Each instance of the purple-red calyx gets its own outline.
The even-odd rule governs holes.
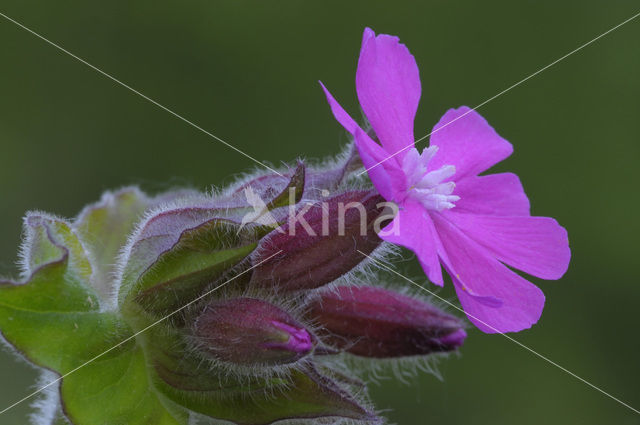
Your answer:
[[[419,71],[414,58],[397,37],[375,33],[368,27],[364,32],[356,76],[356,87],[360,104],[380,143],[375,142],[343,109],[323,85],[326,96],[336,120],[353,136],[362,161],[374,186],[385,199],[396,203],[400,210],[394,220],[378,234],[383,240],[413,250],[430,281],[439,286],[443,285],[442,265],[451,277],[459,299],[469,319],[481,330],[488,333],[521,331],[536,323],[544,306],[545,297],[540,289],[508,268],[512,267],[543,279],[559,279],[567,270],[571,254],[566,230],[552,218],[531,216],[529,202],[518,177],[511,173],[479,175],[512,154],[512,145],[498,134],[478,113],[467,107],[448,110],[431,132],[430,147],[420,151],[414,142],[413,124],[421,93]]]
[[[424,301],[381,288],[369,286],[343,286],[321,292],[311,304],[310,315],[322,328],[324,342],[334,347],[359,356],[379,358],[401,357],[453,351],[462,345],[466,337],[462,322],[457,318]]]
[[[378,204],[385,200],[373,190],[367,191],[347,191],[340,194],[312,204],[304,214],[306,228],[299,223],[285,223],[282,233],[272,232],[260,241],[259,247],[253,255],[253,262],[257,265],[252,274],[251,284],[256,287],[276,288],[281,292],[308,290],[323,286],[346,274],[366,258],[363,254],[369,254],[383,242],[374,231],[376,221],[385,209]],[[354,207],[344,211],[344,219],[340,225],[340,206],[355,204],[362,207],[364,214]]]
[[[278,307],[263,300],[252,298],[236,298],[230,300],[210,303],[198,318],[195,325],[195,334],[198,345],[218,360],[245,366],[254,365],[277,365],[295,362],[311,352],[314,345],[314,338],[306,329],[286,312]]]

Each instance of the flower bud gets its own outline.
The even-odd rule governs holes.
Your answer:
[[[462,322],[457,318],[442,311],[429,303],[384,289],[368,286],[339,287],[322,293],[312,301],[310,313],[324,331],[324,342],[355,355],[378,358],[399,357],[451,351],[461,346],[466,336]]]
[[[272,232],[260,241],[259,247],[252,255],[252,262],[258,265],[253,271],[252,284],[259,287],[272,287],[282,291],[313,289],[333,281],[350,271],[366,258],[364,254],[372,252],[382,242],[374,230],[384,216],[385,209],[379,204],[384,200],[374,192],[353,191],[340,194],[321,202],[301,206],[289,216],[288,222],[282,226],[282,230]]]
[[[277,365],[295,362],[312,351],[314,340],[312,335],[286,312],[268,302],[251,298],[238,298],[225,301],[210,303],[198,318],[195,325],[195,333],[201,347],[217,359],[241,365]]]

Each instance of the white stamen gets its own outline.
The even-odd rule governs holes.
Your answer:
[[[415,148],[408,151],[405,156],[403,160],[402,166],[403,170],[409,181],[414,181],[420,178],[426,171],[426,167],[422,161],[421,156]]]
[[[421,156],[416,149],[411,149],[405,156],[403,160],[403,169],[407,178],[408,184],[407,194],[421,203],[426,209],[440,211],[453,208],[460,197],[452,194],[455,188],[455,183],[452,181],[442,182],[453,176],[456,171],[455,166],[451,165],[445,165],[435,170],[428,170],[428,164],[438,150],[438,146],[431,146],[423,151]]]
[[[438,151],[438,146],[434,145],[427,148],[423,150],[422,154],[420,154],[422,164],[426,167],[428,163]]]

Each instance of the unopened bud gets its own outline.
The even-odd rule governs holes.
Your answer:
[[[251,365],[255,364],[270,365],[287,364],[298,360],[308,354],[313,349],[314,341],[308,331],[287,313],[278,307],[261,300],[250,298],[237,298],[226,301],[210,303],[196,321],[195,333],[201,347],[219,360],[242,365]]]
[[[349,272],[365,259],[365,255],[377,248],[381,242],[375,231],[375,224],[385,210],[380,204],[384,199],[374,192],[352,191],[342,193],[324,201],[302,207],[293,214],[280,232],[273,232],[261,240],[258,248],[252,255],[252,262],[259,265],[253,271],[252,284],[259,287],[272,287],[282,291],[291,291],[317,288],[331,282]]]
[[[353,354],[368,357],[382,358],[421,355],[437,352],[453,351],[462,345],[466,336],[462,322],[457,318],[442,311],[429,303],[384,289],[366,286],[358,287],[340,287],[323,292],[312,302],[310,314],[325,331],[325,342]]]

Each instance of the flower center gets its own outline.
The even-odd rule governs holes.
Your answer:
[[[407,183],[406,196],[413,198],[422,204],[426,209],[438,211],[453,208],[460,197],[452,194],[455,188],[455,183],[452,181],[445,181],[454,175],[456,170],[454,165],[445,165],[435,170],[429,170],[428,164],[437,152],[438,146],[431,146],[423,150],[422,155],[414,148],[408,151],[403,160],[402,167],[407,179]]]

